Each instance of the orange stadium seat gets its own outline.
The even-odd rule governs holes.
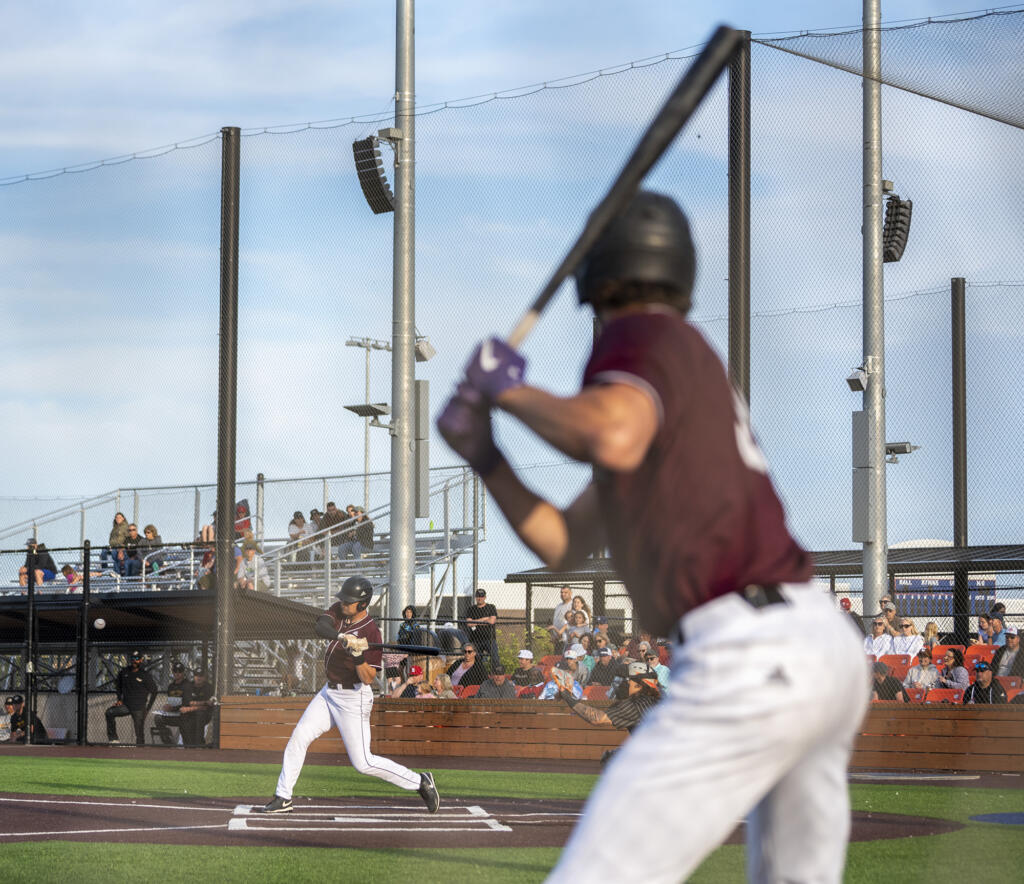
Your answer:
[[[608,687],[604,685],[587,685],[583,690],[583,695],[584,699],[602,700],[607,699]]]
[[[552,654],[541,657],[540,664],[543,667],[552,667],[562,659],[562,656],[557,654]]]
[[[947,650],[952,649],[959,650],[962,655],[965,651],[965,646],[956,644],[937,644],[932,647],[933,659],[937,666],[940,666],[943,658]]]
[[[1002,685],[1009,695],[1009,690],[1020,690],[1024,684],[1024,680],[1019,676],[996,676],[996,678]]]
[[[1007,703],[1012,702],[1017,695],[1021,694],[1024,688],[1011,688],[1007,690]]]
[[[477,694],[479,689],[479,685],[469,685],[464,687],[461,693],[460,698],[464,699],[472,697]]]
[[[517,688],[517,698],[534,698],[538,697],[542,689],[543,685],[537,685],[533,686],[526,686]]]
[[[917,687],[909,687],[904,689],[911,703],[924,703],[927,692],[927,688]]]
[[[983,645],[979,644],[968,647],[964,653],[965,666],[971,673],[973,670],[974,662],[978,660],[984,660],[990,664],[998,647],[994,645]]]
[[[889,666],[891,676],[902,682],[911,666],[911,657],[907,655],[891,654],[879,656],[879,661],[884,663]]]
[[[963,702],[963,691],[959,689],[937,688],[932,688],[928,692],[924,701],[927,704],[938,704],[942,703],[959,704]]]
[[[463,686],[457,685],[453,685],[452,690],[456,697],[457,698],[461,698],[464,690]]]

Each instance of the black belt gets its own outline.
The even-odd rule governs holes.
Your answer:
[[[769,584],[763,585],[751,584],[735,592],[739,597],[756,609],[778,604],[788,604],[788,601],[782,593],[779,584]],[[682,625],[678,624],[675,637],[677,643],[682,644],[685,640]]]
[[[351,690],[362,686],[362,681],[347,684],[340,682],[332,682],[328,681],[327,686],[331,689],[338,690],[342,689]]]

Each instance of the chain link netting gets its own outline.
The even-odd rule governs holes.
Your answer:
[[[115,510],[192,556],[198,532],[213,519],[217,431],[220,139],[216,136],[151,157],[0,183],[0,291],[11,343],[0,356],[8,431],[0,440],[0,456],[12,466],[0,545],[16,550],[30,533],[53,547],[105,546]],[[886,265],[887,438],[920,446],[888,468],[889,541],[950,540],[952,526],[951,277],[966,277],[970,541],[1004,545],[1017,541],[1020,329],[1024,302],[1024,228],[1019,39],[1024,12],[886,29],[883,42],[883,173],[915,207],[909,243],[900,263]],[[390,400],[390,356],[344,346],[349,337],[388,338],[391,320],[392,222],[367,208],[352,167],[351,142],[390,123],[386,118],[242,134],[237,472],[240,480],[236,498],[248,502],[273,589],[281,590],[273,552],[286,543],[293,512],[359,503],[374,517],[379,551],[387,549],[390,437],[373,427],[366,456],[363,421],[343,406]],[[860,36],[858,31],[754,42],[752,62],[752,416],[797,537],[813,550],[851,548],[850,413],[861,405],[843,379],[861,360],[861,125]],[[431,411],[438,412],[476,339],[509,331],[571,243],[690,58],[669,57],[559,84],[426,109],[416,120],[416,323],[438,352],[416,375],[430,382]],[[477,576],[498,609],[501,657],[542,636],[558,587],[538,587],[532,605],[504,575],[537,566],[485,500],[473,501],[463,484],[446,507],[438,489],[417,528],[427,550],[433,533],[479,530],[479,555],[421,556],[415,603],[438,623],[457,622]],[[678,197],[692,219],[699,257],[693,321],[726,357],[728,94],[720,81],[645,184]],[[529,378],[562,394],[578,385],[595,329],[568,289],[559,293],[526,345]],[[591,474],[499,415],[496,434],[527,483],[560,505],[573,500]],[[299,649],[307,682],[318,664],[299,636],[284,636],[258,645],[266,676],[253,690],[273,690],[279,664]],[[17,496],[96,494],[102,487],[127,489],[84,500],[45,518]],[[15,550],[0,561],[6,601],[20,604]],[[278,557],[283,573],[311,564],[287,548]],[[630,629],[628,603],[609,588],[608,604]],[[22,640],[7,620],[3,641],[15,656]],[[432,462],[452,463],[444,443],[433,437]]]

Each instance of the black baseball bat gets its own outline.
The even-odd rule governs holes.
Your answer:
[[[723,69],[728,65],[735,51],[744,39],[744,33],[726,26],[719,26],[648,127],[606,195],[594,210],[580,235],[531,306],[509,336],[508,343],[514,348],[519,346],[537,321],[541,312],[567,277],[574,271],[611,222],[626,206],[637,191],[643,178],[670,145],[712,87]]]

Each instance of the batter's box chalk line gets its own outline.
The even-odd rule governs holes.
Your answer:
[[[512,832],[511,828],[504,825],[480,806],[442,808],[437,814],[428,814],[425,810],[400,806],[364,805],[310,805],[286,814],[265,815],[257,812],[255,805],[237,805],[228,825],[229,831],[322,832],[394,832],[408,831],[412,828],[433,832],[466,831],[485,831]],[[360,810],[365,813],[353,813]]]

